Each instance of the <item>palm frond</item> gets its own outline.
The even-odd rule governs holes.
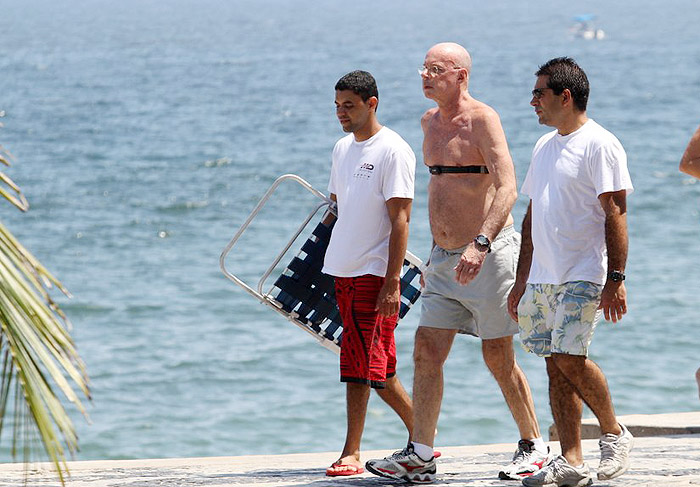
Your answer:
[[[0,195],[12,203],[14,206],[23,211],[27,211],[29,208],[29,204],[25,197],[22,193],[21,190],[7,175],[0,171],[0,182],[9,187],[10,191],[0,186]],[[0,163],[10,167],[11,154],[0,145]]]
[[[40,443],[55,467],[60,481],[64,485],[67,470],[66,450],[72,454],[78,450],[78,441],[74,426],[57,394],[58,391],[87,418],[87,414],[76,389],[90,400],[89,380],[86,368],[69,334],[70,322],[48,292],[54,286],[70,297],[64,286],[0,223],[0,358],[2,362],[0,381],[0,434],[8,415],[12,412],[12,452],[15,457],[21,450],[25,463]],[[0,170],[0,194],[22,211],[28,210],[28,203],[18,186]],[[0,163],[9,165],[9,154],[0,147]]]

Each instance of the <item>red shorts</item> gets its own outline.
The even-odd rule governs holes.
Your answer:
[[[340,360],[340,381],[367,384],[374,388],[385,388],[387,379],[396,374],[396,350],[394,332],[398,319],[398,314],[392,317],[381,316],[375,309],[378,295],[385,278],[371,275],[346,278],[335,277],[336,298],[343,324]]]

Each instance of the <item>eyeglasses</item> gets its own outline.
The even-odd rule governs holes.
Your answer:
[[[544,95],[544,91],[547,90],[552,90],[552,88],[544,87],[546,88],[536,88],[532,90],[532,97],[538,100],[542,98]]]
[[[428,77],[433,77],[438,76],[444,74],[447,70],[447,68],[437,65],[425,66],[425,65],[419,68],[418,67],[418,72],[421,76],[426,72]],[[453,66],[451,69],[456,70],[462,69],[460,66]]]

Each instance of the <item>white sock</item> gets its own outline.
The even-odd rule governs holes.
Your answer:
[[[549,453],[548,452],[548,448],[544,441],[543,441],[542,437],[540,437],[529,440],[533,442],[535,450],[543,454]]]
[[[424,461],[428,461],[432,459],[434,455],[434,451],[432,447],[422,444],[414,442],[411,442],[415,453]]]

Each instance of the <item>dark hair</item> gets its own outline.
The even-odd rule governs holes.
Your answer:
[[[582,112],[586,110],[589,93],[589,83],[586,74],[572,58],[566,57],[553,58],[541,66],[535,74],[537,76],[549,76],[547,86],[552,89],[555,94],[560,95],[566,88],[570,91],[575,105],[578,110]]]
[[[373,76],[368,72],[359,70],[355,70],[345,75],[339,79],[335,86],[335,90],[339,91],[350,90],[361,97],[365,103],[370,97],[379,97],[376,82]]]

